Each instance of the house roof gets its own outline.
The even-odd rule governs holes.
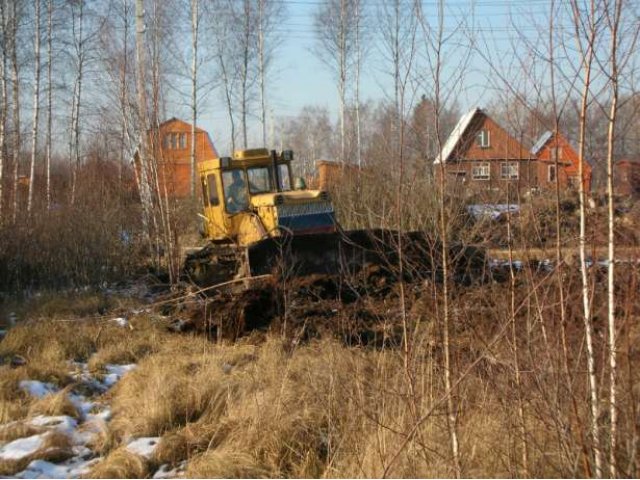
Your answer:
[[[622,166],[628,165],[634,167],[640,167],[640,159],[632,159],[627,158],[616,161],[613,165]]]
[[[531,149],[531,155],[537,156],[547,143],[553,136],[553,132],[549,130],[544,132]]]
[[[176,117],[172,117],[168,119],[159,124],[160,129],[164,126],[174,122],[179,123],[180,123],[186,126],[191,127],[190,123]],[[204,132],[206,131],[201,128],[196,126],[195,129],[196,132]]]
[[[446,163],[464,135],[474,117],[479,113],[483,113],[480,107],[476,107],[462,116],[447,139],[440,154],[435,159],[434,164]]]

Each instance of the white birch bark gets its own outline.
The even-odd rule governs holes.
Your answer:
[[[190,163],[191,161],[191,182],[190,189],[191,197],[195,199],[196,189],[196,133],[197,111],[197,86],[198,64],[198,42],[199,20],[199,0],[191,0],[191,20],[192,42],[192,62],[191,71],[192,93],[191,106],[192,112]]]
[[[17,51],[18,16],[17,4],[8,3],[13,6],[10,11],[11,11],[9,30],[9,39],[12,70],[13,96],[13,140],[12,144],[13,152],[13,214],[12,219],[15,224],[18,214],[19,192],[19,167],[20,161],[21,139],[20,104],[20,94],[19,67]]]
[[[52,47],[53,25],[53,0],[48,0],[47,13],[47,128],[45,165],[46,187],[46,200],[47,210],[51,210],[51,161],[52,139],[52,91],[53,87],[52,76],[52,64],[53,60]]]
[[[6,145],[6,128],[8,100],[6,76],[7,72],[7,38],[6,9],[5,0],[0,0],[0,25],[2,28],[1,37],[2,47],[0,63],[0,94],[1,100],[0,107],[2,111],[0,114],[0,226],[2,226],[4,219],[4,213],[3,209],[4,205],[3,189],[4,177],[5,151]]]
[[[34,19],[35,23],[34,50],[34,55],[35,59],[34,66],[33,118],[32,133],[32,141],[30,165],[27,210],[28,214],[32,213],[34,188],[35,180],[35,166],[37,154],[38,125],[39,121],[40,99],[40,48],[41,44],[40,37],[40,4],[41,0],[35,0],[35,14]]]
[[[586,137],[587,115],[591,85],[592,66],[596,33],[595,18],[595,0],[590,1],[590,10],[586,19],[580,9],[576,0],[572,0],[572,8],[576,33],[576,40],[581,57],[581,61],[583,69],[583,85],[579,118],[579,198],[580,229],[579,234],[579,250],[582,287],[583,319],[587,353],[587,371],[590,399],[590,428],[592,440],[592,450],[594,461],[596,478],[602,478],[602,456],[599,432],[599,407],[598,390],[595,366],[595,352],[593,342],[593,331],[589,290],[589,276],[587,268],[586,240],[586,195],[584,183],[585,141]],[[580,40],[582,33],[579,28],[583,22],[587,25],[587,45],[585,50]]]
[[[138,127],[140,139],[138,152],[139,156],[140,170],[140,194],[142,206],[142,215],[143,231],[146,237],[149,238],[149,226],[152,208],[152,204],[149,177],[147,139],[147,112],[145,82],[145,69],[146,65],[145,52],[145,34],[146,30],[145,23],[144,0],[136,0],[136,40],[137,74],[136,78],[137,86],[138,118]]]

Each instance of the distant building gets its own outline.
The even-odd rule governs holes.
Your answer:
[[[316,160],[317,178],[317,182],[313,183],[314,188],[317,188],[321,190],[327,190],[338,183],[347,176],[356,174],[359,169],[357,165],[342,163],[326,160]]]
[[[454,181],[471,190],[502,190],[508,186],[519,189],[529,189],[538,185],[538,166],[534,155],[480,108],[475,108],[461,117],[434,163],[435,174],[439,175],[444,171],[448,181]]]
[[[522,191],[555,188],[557,178],[560,189],[579,186],[579,166],[578,155],[564,136],[550,132],[544,133],[531,149],[526,147],[480,108],[475,108],[461,117],[434,163],[435,174],[439,176],[443,170],[449,179],[471,191],[501,191],[508,187]],[[591,165],[584,161],[583,170],[583,181],[586,191],[591,190]]]
[[[577,153],[563,135],[559,133],[554,136],[553,132],[547,131],[540,138],[532,148],[531,153],[539,160],[538,171],[539,186],[543,188],[555,188],[557,177],[560,188],[573,188],[578,189],[580,175],[579,174],[579,157]],[[592,168],[588,161],[583,161],[583,185],[586,192],[591,192]]]
[[[160,187],[163,194],[165,189],[169,196],[175,198],[187,198],[191,192],[191,124],[174,117],[160,124],[158,130],[151,130],[149,134],[152,154],[156,162]],[[219,156],[208,133],[203,129],[196,127],[195,132],[195,154],[196,164]],[[138,153],[134,157],[137,166]]]
[[[626,159],[618,161],[614,165],[614,193],[618,196],[640,196],[640,160],[632,160]]]

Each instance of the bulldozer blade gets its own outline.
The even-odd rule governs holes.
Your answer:
[[[270,273],[277,269],[281,275],[298,276],[314,274],[345,275],[355,275],[366,269],[373,267],[387,276],[409,280],[429,278],[439,282],[443,280],[442,244],[422,231],[400,233],[395,230],[373,229],[272,238],[264,240],[249,247],[248,252],[249,269],[252,276]],[[487,271],[486,255],[482,249],[454,244],[448,248],[450,270],[453,280],[457,282],[467,283],[484,277]]]

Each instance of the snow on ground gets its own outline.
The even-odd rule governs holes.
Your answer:
[[[186,467],[186,461],[181,461],[174,469],[170,469],[170,465],[166,464],[161,465],[152,478],[155,479],[171,479],[176,478],[185,471]]]
[[[17,439],[10,442],[0,448],[0,460],[19,460],[29,456],[42,448],[47,434],[43,432],[43,434],[34,435],[29,437]]]
[[[37,416],[33,418],[14,422],[0,426],[6,428],[20,423],[43,430],[42,433],[17,439],[0,446],[0,460],[16,461],[30,456],[42,449],[47,436],[52,432],[62,433],[70,439],[75,456],[66,461],[56,464],[42,460],[33,460],[24,471],[15,474],[15,478],[77,478],[87,473],[92,464],[100,460],[96,454],[87,447],[97,436],[106,433],[108,423],[111,419],[111,410],[104,404],[73,390],[67,396],[77,409],[80,415],[78,420],[69,416]],[[120,365],[106,365],[105,369],[107,373],[100,379],[90,373],[87,364],[75,362],[71,365],[73,378],[84,387],[83,391],[89,391],[99,395],[105,392],[114,385],[127,373],[135,368],[136,364]],[[19,387],[34,397],[39,398],[59,392],[59,388],[52,384],[33,380],[20,381]],[[148,458],[153,452],[160,438],[139,438],[130,443],[133,452]]]
[[[58,479],[77,478],[88,473],[90,467],[99,460],[95,458],[87,460],[80,458],[75,458],[68,461],[57,464],[42,460],[33,460],[25,470],[15,475],[15,478],[26,479]]]
[[[160,437],[141,437],[134,440],[127,444],[126,449],[131,452],[146,458],[149,459],[153,454],[159,442]]]
[[[137,366],[134,364],[130,364],[126,365],[106,365],[105,368],[108,373],[104,377],[103,381],[104,385],[110,387],[114,385],[118,380],[128,372],[134,369]]]
[[[118,317],[111,320],[112,322],[121,327],[124,328],[129,326],[129,323],[127,319],[123,317]]]
[[[41,398],[49,394],[57,392],[57,387],[52,384],[38,381],[28,380],[24,380],[19,383],[20,388],[26,391],[32,396],[39,398]]]

